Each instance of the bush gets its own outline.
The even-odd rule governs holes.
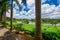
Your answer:
[[[14,28],[18,31],[23,31],[24,29],[22,27],[23,24],[21,23],[14,25]]]
[[[48,32],[46,33],[42,33],[44,39],[47,40],[56,40],[56,33]]]
[[[42,35],[45,40],[60,40],[60,27],[57,27],[53,26],[52,27],[48,26],[50,27],[44,26],[42,28]],[[34,36],[35,30],[35,26],[34,25],[26,24],[18,23],[20,24],[14,24],[14,28],[19,32],[19,31],[23,31],[27,34]]]

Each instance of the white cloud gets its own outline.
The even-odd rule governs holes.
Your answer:
[[[42,0],[42,3],[46,1],[47,0]]]
[[[60,5],[58,6],[46,4],[43,4],[42,7],[42,17],[49,18],[59,18],[60,16],[60,8],[59,10],[60,6]]]
[[[41,7],[41,12],[42,18],[59,18],[60,16],[60,8],[59,10],[60,6],[60,5],[58,6],[46,4],[43,4]],[[29,9],[31,9],[27,12],[26,12],[22,10],[20,13],[16,12],[16,10],[15,8],[13,12],[15,12],[13,14],[15,15],[12,17],[17,18],[26,18],[30,19],[31,18],[35,18],[35,0],[27,0],[27,4]],[[7,13],[7,16],[10,17],[9,15],[11,14]],[[45,2],[47,0],[42,0],[42,2]],[[18,8],[17,5],[16,7]],[[14,1],[14,3],[15,3],[15,2]]]

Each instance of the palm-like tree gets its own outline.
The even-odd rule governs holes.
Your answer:
[[[6,4],[5,6],[5,11],[4,9],[2,17],[3,27],[6,27]]]
[[[42,36],[41,29],[41,0],[35,0],[35,4],[36,10],[35,8],[36,12],[36,27],[35,38],[34,40],[42,40]]]
[[[12,25],[13,19],[13,0],[11,0],[11,9],[10,20],[10,28],[11,26],[10,30],[12,30],[13,24]]]
[[[8,0],[1,0],[0,3],[1,4],[0,7],[0,21],[4,22],[3,23],[3,26],[5,26],[6,20],[6,12],[7,8],[6,10],[7,5],[5,4],[8,4]]]
[[[9,3],[6,3],[9,2],[8,0],[2,0],[0,1],[0,4],[2,4],[2,6],[0,5],[0,8],[2,11],[0,11],[1,14],[0,16],[0,21],[2,18],[3,22],[6,22],[6,12],[8,9],[11,8],[11,22],[10,22],[11,24],[10,25],[11,27],[10,29],[12,29],[12,20],[13,20],[13,1],[15,1],[18,7],[19,7],[20,11],[22,10],[22,6],[19,4],[18,0],[12,0],[12,4],[11,4],[11,7]],[[8,5],[6,6],[6,5]],[[23,3],[24,3],[24,2]],[[6,8],[7,7],[7,8]]]
[[[18,0],[12,0],[11,5],[11,17],[10,15],[11,19],[11,20],[10,24],[11,22],[10,27],[11,27],[10,30],[14,29],[13,28],[13,22],[12,24],[13,20],[13,1],[15,1],[18,6],[21,12],[22,8],[23,7],[19,4]],[[22,3],[26,4],[26,0],[22,0]]]
[[[35,39],[34,40],[42,40],[42,33],[41,33],[41,10],[40,9],[41,9],[41,0],[35,0],[35,4],[36,4],[35,7],[36,7],[36,32],[35,32]],[[20,9],[22,9],[21,5],[19,4],[18,0],[12,0],[12,4],[11,4],[11,28],[10,28],[12,30],[12,21],[13,21],[13,1],[15,1]],[[0,7],[1,8],[2,12],[1,12],[2,14],[1,15],[3,15],[4,14],[4,17],[6,17],[6,12],[8,10],[8,8],[6,8],[6,6],[7,4],[5,4],[5,9],[4,6],[2,5],[2,7]],[[22,0],[22,3],[26,4],[26,0]],[[0,4],[3,2],[4,3],[4,0],[2,2],[0,2]],[[7,0],[5,0],[6,2]],[[8,6],[7,7],[8,7]],[[3,8],[2,8],[3,7]],[[7,10],[6,10],[7,9]]]

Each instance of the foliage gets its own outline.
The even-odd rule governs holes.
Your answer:
[[[60,27],[50,26],[51,27],[43,26],[42,29],[42,34],[44,39],[47,40],[60,40],[60,28],[59,30]],[[17,29],[25,31],[25,33],[29,34],[33,36],[34,36],[35,29],[35,25],[31,24],[24,24],[21,26],[20,24],[18,25],[22,27],[22,29],[17,27],[17,25],[16,28],[17,28],[16,31]]]
[[[20,23],[16,25],[14,25],[14,28],[18,31],[23,31],[24,29],[23,30],[22,25],[24,24]]]
[[[0,3],[0,13],[1,17],[4,11],[8,9],[9,4],[8,0],[1,0]],[[7,9],[6,8],[7,5]]]
[[[51,26],[53,25],[46,26],[48,25],[42,25],[42,34],[44,39],[47,40],[60,40],[60,27],[58,26],[53,26],[55,25]],[[19,31],[23,31],[27,34],[32,35],[34,38],[35,28],[35,24],[22,24],[24,23],[20,24],[22,23],[17,23],[15,20],[13,23],[15,30],[17,30],[19,33]],[[9,22],[8,21],[8,23],[9,23]]]

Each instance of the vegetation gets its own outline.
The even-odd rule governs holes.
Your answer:
[[[43,22],[41,26],[43,27],[41,29],[42,29],[42,35],[45,40],[60,40],[60,26],[56,26],[54,24],[53,25],[51,23],[47,22],[52,25],[44,25],[44,23],[47,24],[47,23]],[[27,24],[23,22],[22,23],[18,23],[18,22],[21,22],[22,20],[24,21],[25,20],[27,19],[24,19],[24,20],[23,19],[19,19],[20,21],[17,21],[17,19],[14,19],[13,26],[16,31],[16,32],[19,32],[19,31],[24,31],[26,34],[28,34],[34,37],[34,33],[35,33],[35,24]],[[9,25],[11,25],[9,24],[9,21],[7,21],[7,24],[9,29]],[[54,21],[59,19],[56,19]],[[43,20],[43,19],[42,19]],[[51,20],[52,20],[52,19]],[[52,21],[51,21],[52,22]],[[58,23],[58,22],[57,22]],[[57,25],[57,24],[56,24]]]
[[[47,40],[60,40],[60,28],[59,30],[60,27],[56,26],[51,26],[53,25],[49,26],[41,24],[43,25],[42,28],[42,34],[44,39]],[[27,34],[32,35],[34,38],[35,28],[35,24],[24,24],[16,23],[15,21],[14,26],[14,28],[17,32],[22,31],[23,31]]]
[[[57,24],[60,23],[60,19],[49,19],[49,18],[44,18],[44,19],[41,19],[41,14],[39,14],[41,11],[40,9],[41,9],[41,7],[39,7],[40,6],[40,1],[39,0],[34,2],[36,2],[36,20],[35,19],[30,19],[30,20],[29,19],[15,19],[15,18],[13,18],[13,0],[12,0],[12,4],[10,5],[8,0],[4,0],[4,1],[3,0],[0,0],[0,25],[7,26],[8,29],[10,29],[11,28],[11,31],[13,27],[16,30],[16,32],[18,32],[19,33],[20,31],[24,31],[25,33],[31,35],[31,36],[35,37],[35,40],[40,40],[43,37],[45,40],[60,40],[60,29],[59,28],[60,28],[60,26],[56,26]],[[7,17],[7,21],[6,21],[6,11],[11,8],[11,17],[9,18]],[[19,3],[17,0],[14,0],[19,8],[21,12],[22,9],[21,5]],[[26,3],[26,0],[25,1],[24,0],[22,0],[22,2],[23,4],[28,4]],[[35,24],[29,24],[29,22],[36,22],[36,25]],[[52,25],[49,25],[47,26],[47,25],[44,25],[44,22],[45,24],[52,24]],[[42,23],[42,26],[41,26],[41,23]],[[39,4],[37,5],[37,4]],[[41,30],[43,30],[41,31]],[[39,2],[38,1],[39,1]],[[35,26],[36,26],[36,27]],[[35,34],[36,33],[36,34]]]

